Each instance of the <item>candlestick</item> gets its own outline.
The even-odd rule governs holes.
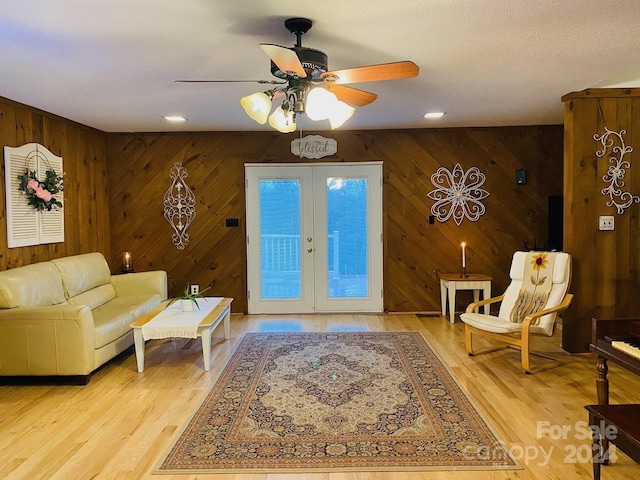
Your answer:
[[[466,246],[466,242],[462,242],[461,244],[462,250],[462,264],[463,270],[466,266],[466,251],[465,253]]]
[[[133,266],[131,253],[127,251],[123,253],[122,264],[122,270],[124,273],[128,273],[133,271]]]
[[[462,277],[467,277],[466,258],[466,242],[462,242],[461,244],[462,252]]]

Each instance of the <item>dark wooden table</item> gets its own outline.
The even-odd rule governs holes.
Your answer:
[[[615,405],[589,405],[585,407],[589,413],[589,424],[592,428],[593,438],[592,450],[593,454],[592,458],[594,479],[600,480],[600,471],[602,463],[607,463],[609,455],[607,444],[614,444],[622,451],[635,461],[640,464],[640,404],[617,404]]]

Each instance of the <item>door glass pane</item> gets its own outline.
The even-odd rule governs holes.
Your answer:
[[[364,298],[368,296],[367,194],[367,180],[363,178],[344,178],[332,177],[327,179],[326,193],[327,197],[328,249],[328,298]]]
[[[300,198],[301,188],[299,180],[289,179],[261,179],[259,184],[261,253],[261,299],[299,299],[301,295],[301,287],[300,210]]]

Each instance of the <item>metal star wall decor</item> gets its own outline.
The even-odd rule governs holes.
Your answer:
[[[611,151],[612,155],[609,159],[610,166],[603,179],[608,185],[600,191],[605,196],[609,196],[609,200],[606,203],[607,206],[615,206],[618,214],[623,214],[625,210],[633,203],[640,203],[640,197],[622,190],[625,184],[623,180],[626,173],[626,169],[631,167],[630,162],[624,159],[625,154],[633,152],[633,147],[625,145],[623,135],[627,133],[625,129],[619,132],[611,131],[605,126],[605,133],[601,135],[595,134],[594,139],[602,144],[602,149],[595,152],[596,156],[600,158],[604,156],[609,148],[613,147]],[[614,146],[616,138],[620,145]]]
[[[182,163],[176,162],[170,172],[172,183],[164,195],[164,214],[165,218],[173,228],[172,241],[178,250],[183,250],[189,241],[189,237],[187,230],[196,215],[195,206],[195,197],[193,193],[184,181],[188,175]]]
[[[436,189],[428,193],[428,197],[436,201],[430,211],[440,222],[444,222],[453,217],[456,224],[460,225],[465,217],[472,221],[477,221],[485,212],[485,207],[481,201],[489,195],[487,191],[481,188],[487,177],[476,167],[472,167],[465,173],[459,163],[451,172],[442,166],[432,175],[431,180]]]

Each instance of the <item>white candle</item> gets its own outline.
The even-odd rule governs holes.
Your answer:
[[[464,242],[461,243],[462,251],[462,267],[463,269],[466,268],[466,252],[465,254],[466,243]]]
[[[123,266],[125,270],[130,270],[131,268],[131,256],[129,252],[128,251],[124,253],[123,262]]]

